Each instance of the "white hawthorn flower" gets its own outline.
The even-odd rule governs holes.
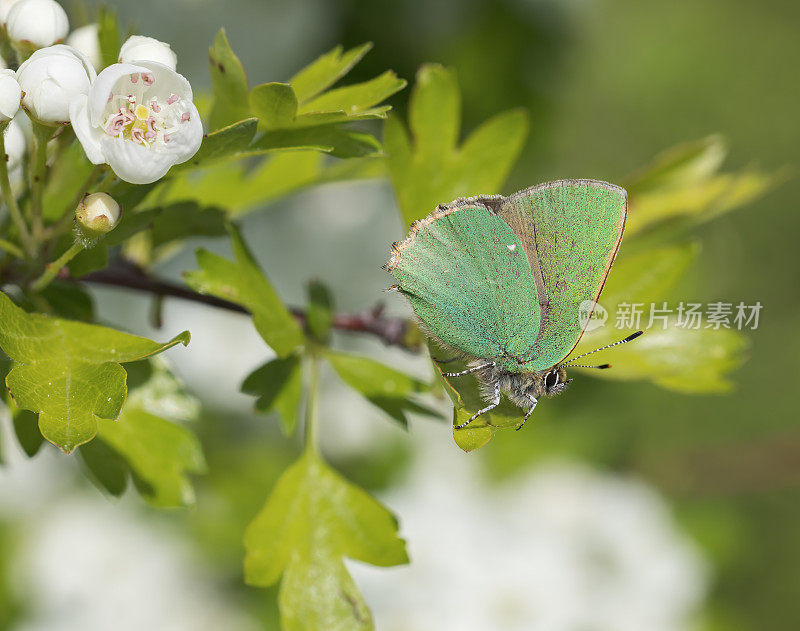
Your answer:
[[[99,28],[97,23],[93,23],[78,28],[72,31],[66,39],[66,44],[71,46],[85,55],[91,62],[95,69],[100,69],[102,65],[101,53],[98,36],[98,32]]]
[[[167,66],[154,62],[141,62],[137,64],[115,64],[106,68],[97,76],[87,96],[81,95],[70,103],[70,117],[74,130],[90,161],[96,164],[108,163],[120,179],[135,184],[147,184],[162,178],[172,166],[187,161],[196,153],[202,143],[203,129],[199,114],[192,101],[192,88],[187,80]]]
[[[16,114],[19,109],[21,98],[21,89],[14,71],[7,69],[0,69],[0,122],[6,122],[11,120]]]
[[[69,104],[77,96],[87,94],[96,74],[91,62],[81,53],[70,46],[59,44],[35,51],[17,70],[17,79],[24,93],[22,105],[32,118],[47,124],[66,124],[69,120]]]
[[[134,35],[128,38],[122,46],[120,50],[119,59],[119,63],[134,63],[142,61],[150,61],[161,63],[175,71],[177,64],[177,56],[172,50],[169,44],[150,37]]]
[[[8,16],[10,9],[20,0],[0,0],[0,22],[4,25],[6,24]]]
[[[22,166],[22,161],[26,151],[26,137],[21,123],[18,117],[11,120],[4,133],[5,148],[8,171],[13,171]]]
[[[11,40],[29,48],[41,48],[49,46],[64,39],[68,33],[69,25],[67,14],[61,6],[54,0],[19,0],[9,9],[6,21],[7,32]]]
[[[120,206],[111,196],[103,192],[85,195],[76,209],[76,217],[79,223],[95,237],[109,232],[115,228],[119,220],[120,214]]]

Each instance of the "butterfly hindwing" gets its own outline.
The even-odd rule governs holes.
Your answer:
[[[533,187],[510,196],[501,203],[497,211],[499,217],[507,223],[523,244],[529,258],[541,309],[541,324],[530,354],[529,370],[545,370],[563,361],[578,343],[584,328],[579,312],[583,303],[597,301],[620,244],[626,217],[627,199],[625,190],[615,185],[593,180],[561,180]]]
[[[448,206],[440,207],[425,219],[414,224],[407,240],[395,245],[387,268],[398,281],[398,288],[410,301],[417,315],[430,332],[446,344],[470,356],[495,360],[513,370],[519,370],[518,363],[510,358],[523,356],[534,344],[539,330],[540,310],[535,281],[523,243],[507,224],[481,203],[458,202]]]

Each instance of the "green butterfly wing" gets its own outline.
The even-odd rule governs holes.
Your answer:
[[[398,281],[398,288],[409,300],[417,315],[427,329],[446,344],[470,356],[495,360],[509,370],[517,372],[521,370],[518,360],[532,348],[539,332],[540,309],[536,286],[523,243],[507,224],[484,205],[473,200],[462,200],[447,206],[441,206],[424,220],[413,223],[407,240],[393,246],[392,257],[386,267]]]
[[[627,196],[625,190],[609,183],[592,180],[561,180],[529,188],[506,198],[497,209],[498,216],[504,220],[519,238],[528,254],[541,308],[541,324],[537,338],[529,353],[531,360],[526,366],[527,371],[545,370],[563,361],[577,345],[585,326],[579,315],[582,303],[597,301],[620,245],[627,213]]]

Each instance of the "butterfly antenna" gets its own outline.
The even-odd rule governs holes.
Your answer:
[[[575,357],[560,366],[566,366],[579,359],[597,352],[619,345],[629,342],[642,335],[645,331],[639,330],[624,339],[602,347]],[[602,368],[609,368],[610,364],[606,364],[599,366],[572,366],[575,367]]]
[[[611,364],[595,365],[573,365],[575,364],[569,366],[572,368],[587,368],[602,369],[606,369],[611,368]]]

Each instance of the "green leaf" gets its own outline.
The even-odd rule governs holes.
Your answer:
[[[373,629],[371,614],[342,562],[344,557],[378,566],[391,566],[408,563],[404,542],[397,535],[397,523],[391,513],[364,491],[342,478],[311,452],[307,452],[281,476],[262,510],[250,524],[245,534],[245,579],[249,585],[270,586],[282,577],[279,594],[281,628],[287,631],[309,631],[342,629],[367,631]]]
[[[358,158],[326,164],[323,154],[307,151],[284,151],[268,156],[255,169],[248,170],[241,164],[230,164],[218,165],[212,169],[191,173],[171,180],[163,195],[163,202],[195,200],[202,205],[218,206],[224,208],[231,214],[241,214],[303,188],[320,183],[379,176],[383,174],[382,160],[374,158]]]
[[[621,303],[640,304],[645,312],[641,322],[645,335],[630,343],[592,355],[594,364],[611,363],[613,368],[605,371],[590,370],[585,373],[597,378],[615,380],[649,380],[663,388],[689,393],[728,391],[730,384],[725,375],[742,364],[747,344],[743,336],[736,331],[705,329],[705,322],[698,322],[699,329],[678,327],[673,317],[665,325],[657,320],[650,327],[648,311],[651,303],[660,309],[670,296],[670,292],[699,254],[698,243],[685,243],[661,247],[618,257],[599,302],[609,312],[609,319],[603,327],[585,333],[574,351],[573,356],[599,348],[623,338],[633,331],[617,328],[614,319]]]
[[[220,29],[209,52],[210,68],[214,98],[210,118],[210,125],[212,130],[216,130],[242,120],[250,116],[249,91],[246,75],[241,63],[234,53],[230,46],[224,29]]]
[[[311,337],[321,344],[325,344],[329,341],[331,328],[333,324],[333,313],[334,307],[333,298],[328,288],[321,281],[311,281],[308,286],[308,307],[306,315],[306,327]]]
[[[39,427],[45,438],[67,452],[92,439],[96,433],[99,419],[115,419],[119,414],[127,394],[125,369],[119,364],[145,358],[161,352],[179,343],[188,344],[190,335],[186,331],[164,344],[103,327],[50,317],[40,314],[28,314],[14,304],[8,296],[0,293],[0,347],[14,362],[14,366],[7,376],[5,382],[17,405],[39,414]]]
[[[118,62],[119,53],[121,48],[119,29],[116,13],[107,6],[101,6],[98,11],[98,16],[97,20],[98,28],[98,36],[101,58],[101,67],[105,68],[113,64]]]
[[[726,375],[743,364],[749,343],[739,332],[723,328],[718,330],[704,328],[706,323],[701,323],[699,329],[678,327],[675,320],[671,319],[664,330],[661,326],[647,329],[644,335],[633,342],[612,349],[604,358],[598,353],[596,362],[610,361],[614,367],[610,370],[584,372],[590,376],[610,380],[648,380],[663,388],[689,394],[728,392],[733,385]],[[618,340],[631,332],[606,327],[585,335],[575,352],[579,354]]]
[[[289,84],[281,83],[268,83],[255,86],[250,94],[250,104],[252,112],[258,119],[260,126],[265,129],[273,129],[291,126],[298,108],[297,97]]]
[[[73,142],[69,146],[65,147],[49,169],[43,199],[43,217],[49,223],[57,220],[66,212],[74,212],[75,208],[69,208],[68,204],[80,194],[84,193],[85,189],[81,190],[95,166],[88,161],[81,145],[77,142]]]
[[[340,158],[352,158],[379,155],[381,151],[381,144],[370,134],[350,130],[337,125],[330,124],[306,128],[287,129],[267,131],[252,145],[250,153],[255,154],[279,150],[294,150],[302,148],[324,152]]]
[[[130,470],[124,458],[100,440],[94,440],[80,446],[79,451],[82,460],[88,471],[90,479],[103,490],[115,497],[121,496],[127,488],[128,477]]]
[[[83,250],[76,255],[67,265],[71,276],[79,278],[97,270],[105,269],[108,265],[108,247],[104,240],[88,248]]]
[[[521,110],[512,110],[498,115],[479,126],[465,141],[461,147],[457,145],[459,136],[461,100],[454,72],[437,65],[425,65],[418,72],[409,107],[411,137],[397,117],[389,116],[384,129],[384,142],[392,183],[403,217],[408,224],[427,215],[439,204],[461,197],[499,192],[524,143],[528,129],[527,114]]]
[[[446,392],[453,403],[453,432],[454,440],[459,447],[467,453],[483,446],[491,439],[497,430],[517,428],[523,420],[524,411],[503,397],[499,406],[490,412],[481,415],[466,427],[459,429],[454,428],[466,421],[479,410],[486,407],[486,403],[480,396],[482,388],[476,377],[472,374],[454,378],[446,377],[440,373],[445,372],[442,366],[436,365]],[[454,362],[445,364],[447,372],[457,372],[463,370],[468,366],[463,362]]]
[[[407,412],[412,412],[434,416],[438,416],[437,412],[430,410],[409,398],[412,394],[428,391],[431,386],[421,381],[369,358],[337,352],[325,349],[324,354],[339,376],[346,384],[364,396],[367,400],[404,426],[408,425]]]
[[[660,228],[670,228],[665,234],[678,233],[750,202],[786,180],[786,171],[763,173],[748,169],[735,173],[717,173],[728,151],[723,140],[720,136],[711,136],[703,140],[679,145],[662,153],[647,167],[634,176],[627,186],[630,198],[626,234],[627,238],[645,231],[658,235]]]
[[[301,362],[299,356],[294,355],[283,358],[275,358],[254,371],[246,378],[242,385],[242,392],[259,397],[254,405],[257,410],[263,413],[274,411],[278,414],[282,430],[287,437],[293,434],[296,426],[302,390],[302,381]]]
[[[191,430],[149,413],[137,405],[127,405],[117,421],[100,420],[98,437],[127,461],[133,473],[146,484],[146,499],[155,506],[164,507],[188,506],[194,504],[195,498],[193,487],[188,477],[188,473],[201,473],[205,471],[205,463],[199,441]]]
[[[15,434],[20,445],[29,457],[33,457],[39,450],[44,442],[44,438],[38,428],[38,416],[34,413],[28,410],[20,410],[15,406],[16,409],[12,409],[12,418]]]
[[[171,242],[197,236],[220,236],[226,234],[226,224],[223,211],[219,208],[209,207],[203,208],[193,202],[185,202],[166,206],[162,208],[153,222],[152,245],[158,247]]]
[[[205,136],[198,152],[189,160],[171,169],[170,174],[177,174],[190,168],[203,167],[218,161],[232,157],[237,157],[248,149],[257,129],[258,123],[257,118],[247,118],[221,128]]]
[[[299,114],[341,111],[347,115],[352,115],[367,110],[380,103],[405,87],[407,83],[404,79],[400,79],[393,71],[389,70],[369,81],[328,91],[305,103],[299,109]]]
[[[332,85],[352,69],[372,47],[372,43],[366,43],[343,53],[341,45],[323,55],[292,77],[290,82],[299,103],[304,103],[317,95]]]
[[[253,316],[254,324],[260,335],[279,356],[284,357],[304,343],[303,333],[291,314],[284,305],[266,277],[259,268],[237,229],[229,224],[228,229],[230,235],[234,258],[234,263],[205,250],[199,250],[196,256],[201,269],[185,273],[185,280],[189,286],[200,293],[213,295],[243,305]]]

